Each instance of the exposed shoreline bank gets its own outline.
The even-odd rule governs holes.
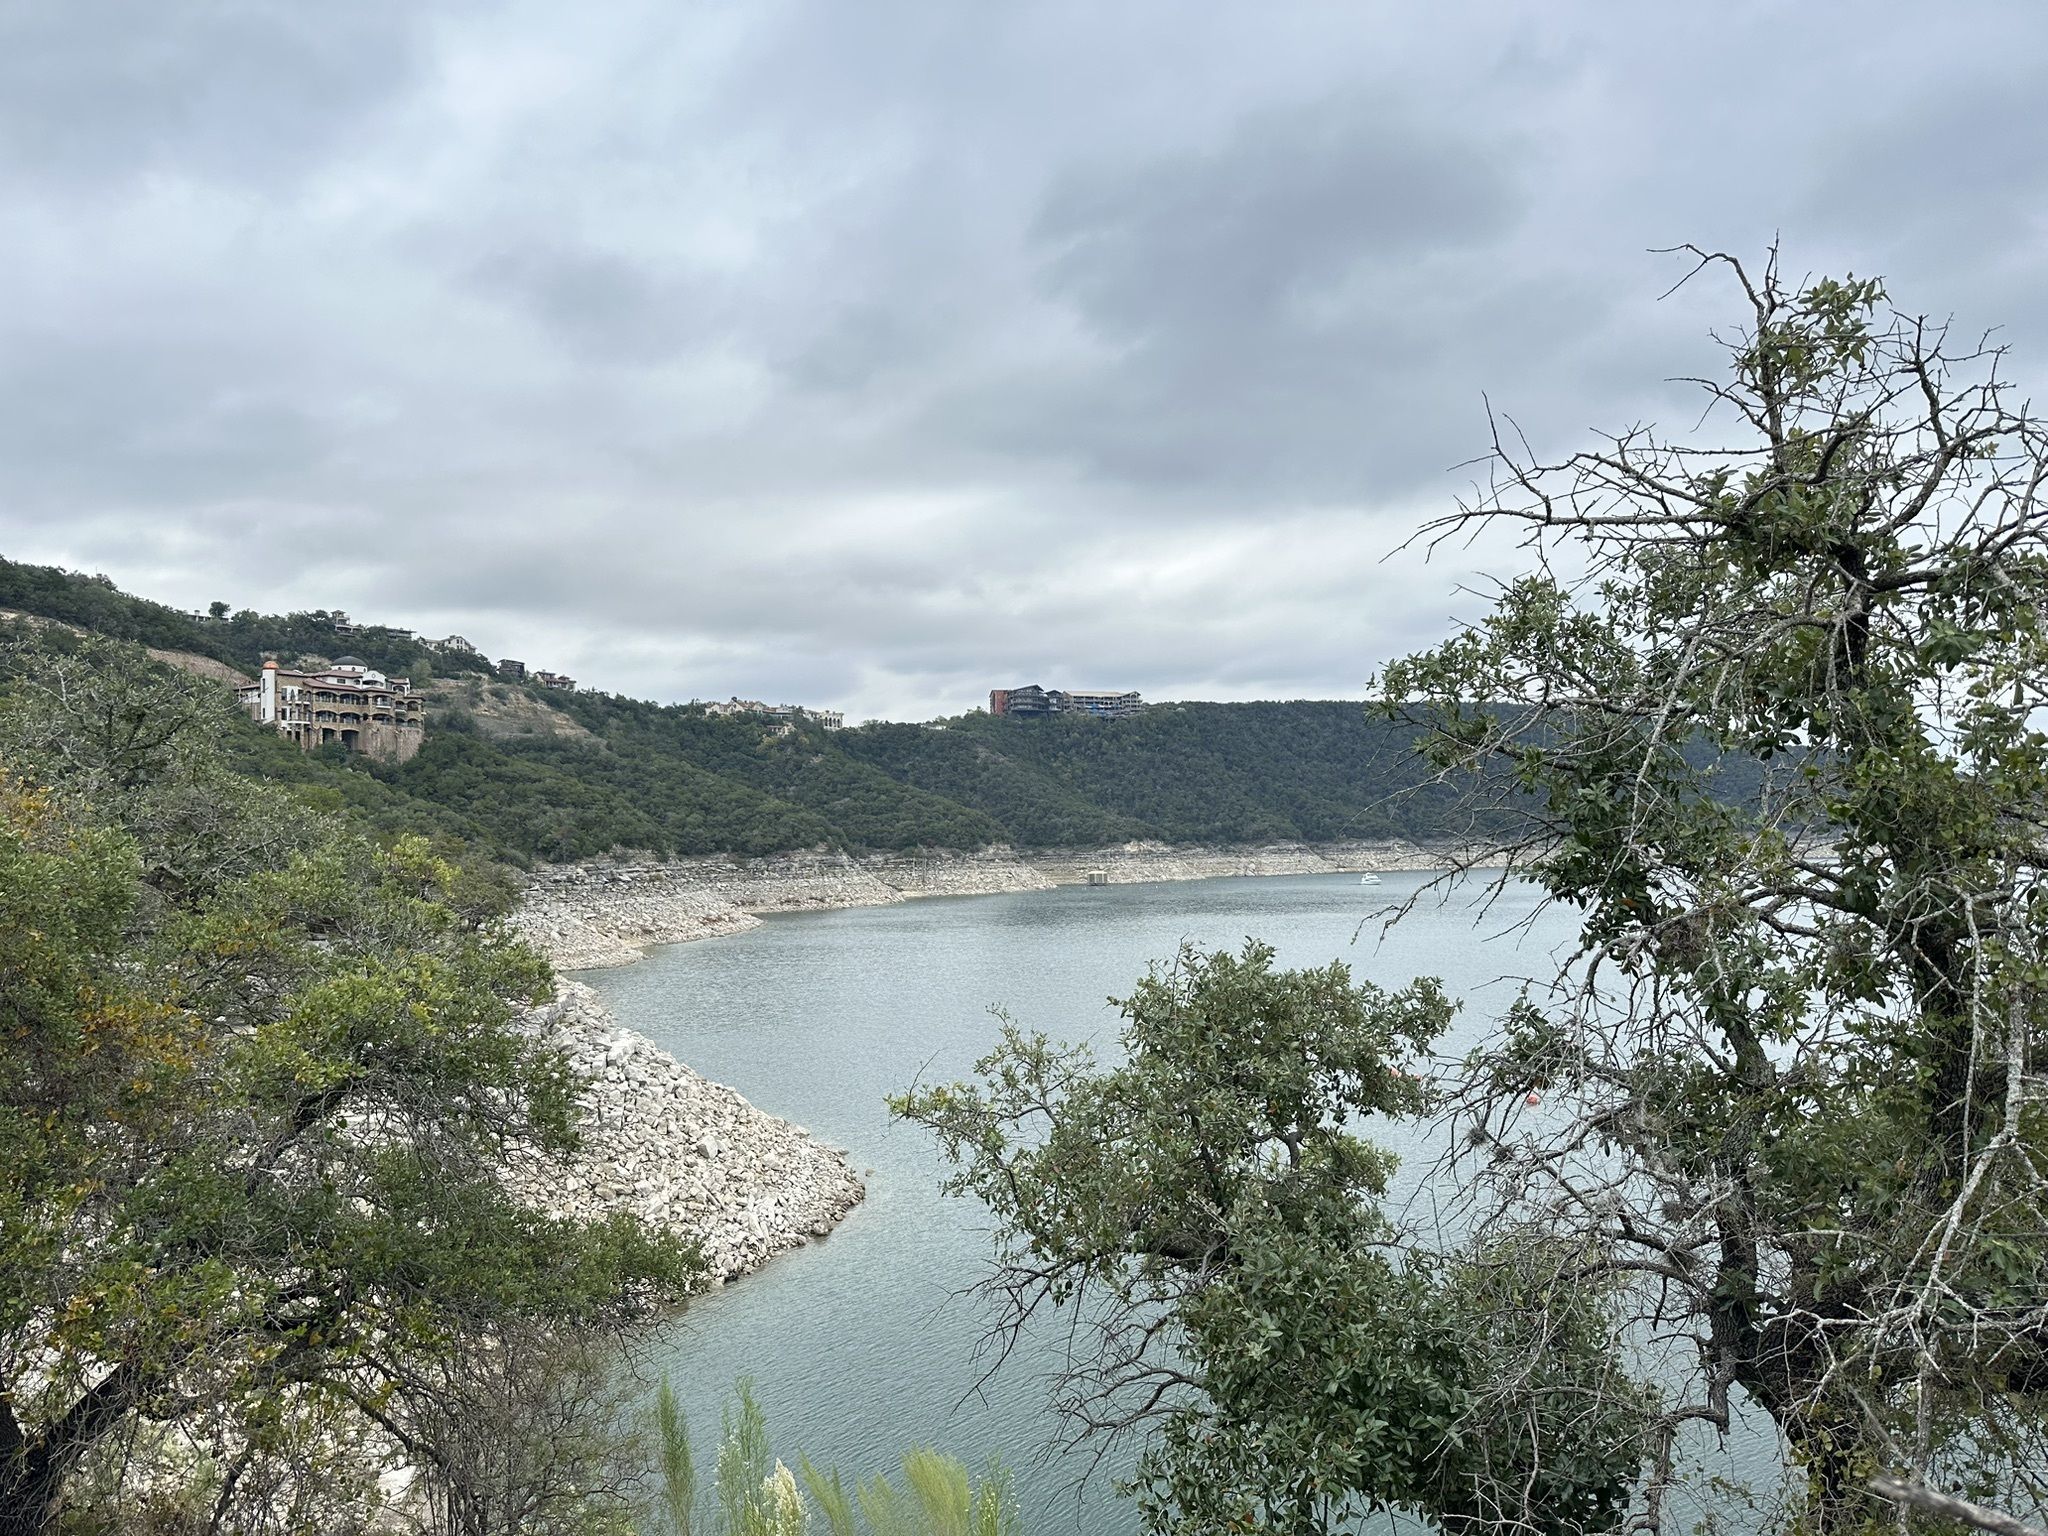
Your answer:
[[[721,856],[654,862],[600,862],[551,868],[534,875],[513,921],[523,936],[565,972],[634,963],[654,946],[736,933],[758,925],[763,913],[872,907],[921,897],[996,894],[1085,884],[1095,875],[1112,884],[1236,877],[1427,870],[1445,868],[1455,851],[1396,840],[1320,844],[1276,843],[1233,847],[1136,843],[1097,849],[1014,850],[1007,848],[909,855],[784,854],[760,858]]]
[[[578,1216],[624,1209],[700,1242],[713,1275],[722,1282],[756,1270],[777,1254],[829,1233],[867,1193],[844,1153],[700,1076],[652,1041],[618,1025],[592,987],[563,974],[555,1001],[529,1015],[529,1028],[563,1050],[586,1080],[584,1146],[569,1173],[521,1183],[522,1196],[541,1209]],[[1441,869],[1459,852],[1393,840],[1337,844],[1281,843],[1231,848],[1137,843],[1102,849],[856,856],[817,854],[597,863],[548,869],[531,881],[512,923],[562,973],[634,963],[654,946],[737,933],[759,925],[765,913],[877,906],[918,898],[1045,890],[1100,880],[1118,884],[1240,877]]]

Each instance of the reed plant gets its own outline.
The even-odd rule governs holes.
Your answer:
[[[773,1456],[764,1414],[747,1379],[741,1379],[721,1417],[721,1435],[709,1499],[699,1486],[687,1420],[665,1380],[648,1415],[656,1486],[645,1515],[648,1531],[667,1536],[1024,1536],[1008,1472],[993,1458],[978,1480],[959,1459],[926,1447],[913,1447],[902,1456],[900,1483],[886,1475],[850,1481],[836,1468],[819,1469],[806,1457],[798,1457],[798,1472]]]

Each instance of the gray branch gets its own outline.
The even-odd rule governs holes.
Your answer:
[[[2048,1536],[2048,1532],[2006,1512],[1934,1490],[1917,1481],[1881,1474],[1870,1479],[1868,1486],[1873,1492],[1890,1501],[1964,1523],[2000,1536]]]

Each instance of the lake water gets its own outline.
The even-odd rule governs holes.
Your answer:
[[[975,1350],[989,1316],[963,1289],[988,1268],[989,1247],[979,1208],[936,1193],[945,1169],[925,1132],[889,1122],[883,1099],[918,1079],[965,1077],[996,1036],[995,1005],[1022,1024],[1066,1039],[1113,1040],[1117,1018],[1106,999],[1126,994],[1149,961],[1170,957],[1182,942],[1235,949],[1250,935],[1271,943],[1289,968],[1346,960],[1358,977],[1395,986],[1420,973],[1440,976],[1465,1007],[1444,1048],[1456,1052],[1514,997],[1513,976],[1545,974],[1551,954],[1572,935],[1567,914],[1538,911],[1533,890],[1512,886],[1483,911],[1469,891],[1426,900],[1384,936],[1373,915],[1424,885],[1427,875],[1387,874],[1381,887],[1360,887],[1355,876],[1319,876],[1087,887],[777,917],[743,935],[662,949],[639,965],[586,975],[624,1022],[700,1071],[848,1151],[868,1179],[868,1200],[834,1233],[691,1307],[667,1365],[689,1415],[706,1475],[720,1410],[736,1377],[752,1376],[778,1453],[864,1475],[890,1469],[904,1447],[932,1444],[974,1465],[995,1453],[1011,1468],[1030,1531],[1111,1536],[1137,1529],[1133,1512],[1109,1490],[1117,1462],[1084,1481],[1087,1457],[1050,1454],[1058,1425],[1043,1405],[1052,1341],[978,1388]]]

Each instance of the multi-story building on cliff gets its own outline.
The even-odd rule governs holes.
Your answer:
[[[845,718],[843,711],[788,704],[768,704],[762,701],[743,699],[736,696],[726,701],[712,701],[702,705],[707,715],[715,718],[739,716],[759,716],[769,721],[772,729],[779,734],[787,734],[801,721],[807,720],[831,731],[844,728]]]
[[[390,679],[353,657],[344,657],[326,667],[305,671],[284,669],[275,661],[266,661],[258,681],[238,692],[242,705],[258,723],[270,724],[308,751],[331,743],[389,761],[404,761],[418,751],[424,736],[424,698],[413,691],[407,678]]]
[[[989,713],[1000,715],[1038,716],[1058,714],[1086,714],[1106,718],[1120,718],[1137,713],[1144,706],[1137,691],[1075,690],[1045,689],[1036,684],[1021,687],[992,689],[989,698]]]
[[[1050,697],[1045,689],[1037,685],[1028,685],[1020,687],[991,689],[989,697],[989,712],[995,715],[1038,715],[1052,713]]]

